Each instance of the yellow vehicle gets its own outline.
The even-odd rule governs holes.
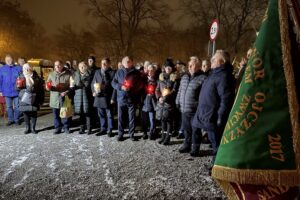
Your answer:
[[[27,61],[33,69],[33,71],[34,69],[43,80],[47,79],[49,73],[53,71],[53,66],[54,66],[52,61],[44,59],[31,59]]]

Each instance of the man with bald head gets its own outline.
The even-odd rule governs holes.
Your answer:
[[[127,125],[126,123],[128,118],[129,137],[133,140],[135,140],[134,134],[135,128],[135,111],[139,95],[137,95],[136,90],[141,84],[136,84],[141,77],[141,72],[136,69],[133,64],[133,59],[129,56],[127,56],[122,59],[122,64],[123,68],[120,68],[116,73],[113,80],[112,79],[112,84],[113,88],[117,91],[118,113],[118,141],[123,141],[124,130]]]

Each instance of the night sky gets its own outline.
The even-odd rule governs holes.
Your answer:
[[[71,24],[78,29],[83,27],[88,28],[94,24],[92,18],[87,16],[85,13],[85,8],[81,5],[80,5],[78,0],[21,0],[20,2],[22,7],[29,12],[30,16],[36,20],[39,23],[44,26],[48,33],[51,35],[55,33],[57,28],[58,28],[65,24]],[[177,23],[177,27],[181,27],[188,22],[188,19],[183,20],[179,20],[181,15],[179,11],[174,10],[172,13],[170,18],[171,22],[175,22],[181,21],[179,25]],[[164,0],[169,4],[172,9],[178,9],[179,5],[179,0]]]
[[[77,27],[87,27],[87,25],[92,23],[89,17],[84,13],[85,9],[79,4],[77,0],[22,0],[20,2],[22,7],[29,12],[30,16],[36,20],[36,21],[44,26],[48,33],[52,34],[55,33],[57,28],[65,24],[71,24]]]

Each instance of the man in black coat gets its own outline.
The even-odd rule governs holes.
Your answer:
[[[218,50],[212,58],[211,61],[211,71],[208,77],[203,84],[202,87],[199,98],[199,101],[196,114],[193,120],[192,125],[198,129],[202,129],[208,132],[208,137],[212,144],[214,157],[212,162],[214,163],[215,156],[217,152],[222,135],[224,129],[234,100],[235,94],[235,81],[234,77],[232,73],[232,66],[229,62],[229,57],[228,53],[222,50]],[[200,146],[202,134],[197,134],[193,140],[193,148],[191,154],[193,156],[199,155]]]
[[[97,136],[102,135],[107,133],[109,137],[113,136],[112,132],[113,126],[113,122],[112,101],[112,97],[114,89],[113,88],[111,84],[115,74],[115,70],[113,70],[110,66],[110,59],[108,58],[104,58],[101,62],[101,69],[96,70],[91,86],[92,88],[94,98],[95,96],[94,103],[94,107],[96,107],[98,112],[98,115],[100,119],[100,132],[96,134]]]

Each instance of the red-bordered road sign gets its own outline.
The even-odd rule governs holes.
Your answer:
[[[210,27],[210,40],[212,41],[216,40],[219,30],[219,22],[216,18],[212,23]]]

